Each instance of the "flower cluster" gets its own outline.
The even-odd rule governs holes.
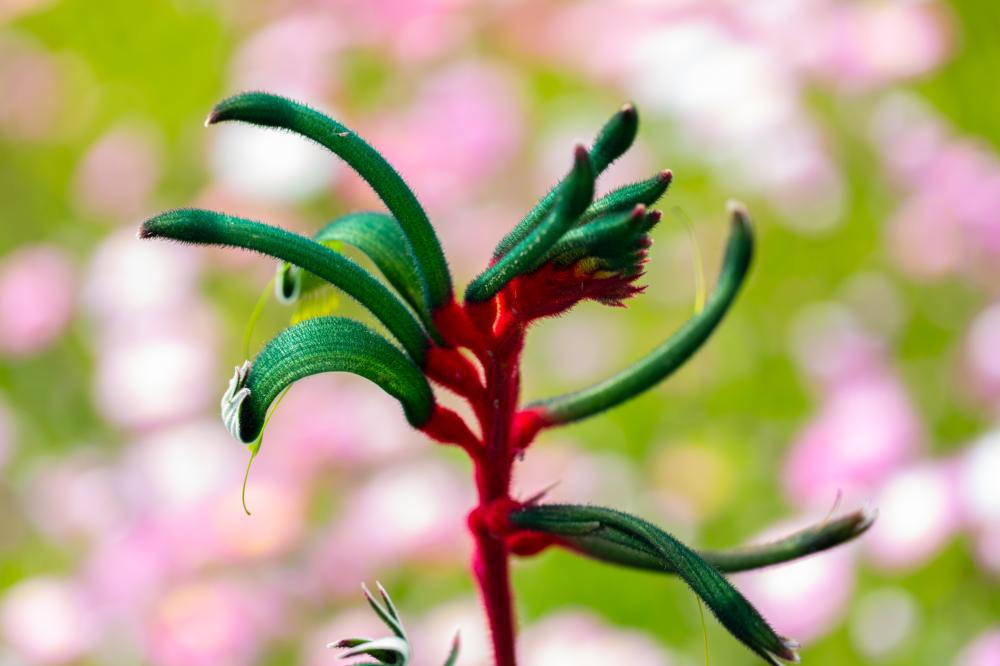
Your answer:
[[[749,217],[742,205],[730,204],[731,231],[718,284],[702,309],[682,328],[638,362],[594,386],[522,406],[519,399],[521,354],[527,329],[536,319],[560,314],[585,299],[619,307],[636,294],[659,213],[651,208],[668,189],[673,176],[668,170],[595,199],[595,180],[631,146],[638,129],[638,110],[626,104],[603,125],[590,148],[576,146],[569,171],[497,246],[489,266],[467,286],[462,304],[455,298],[451,276],[437,237],[414,193],[379,152],[347,127],[304,105],[267,93],[244,93],[221,102],[210,114],[208,124],[236,121],[292,131],[327,147],[362,176],[385,203],[389,213],[353,213],[325,225],[313,239],[255,221],[204,210],[185,209],[166,212],[143,222],[139,237],[246,248],[280,260],[275,290],[281,301],[293,301],[318,284],[334,285],[369,311],[395,341],[354,319],[327,315],[307,317],[278,334],[252,359],[239,366],[221,402],[223,420],[232,435],[258,453],[271,408],[290,385],[310,375],[345,371],[368,379],[398,400],[409,423],[438,442],[460,446],[473,461],[479,501],[467,520],[476,545],[473,566],[489,620],[497,665],[516,664],[509,556],[529,556],[556,545],[609,563],[677,575],[692,588],[730,633],[767,662],[797,661],[796,642],[778,635],[722,574],[768,566],[836,546],[867,530],[874,517],[869,511],[857,512],[762,546],[724,552],[694,551],[651,523],[616,510],[592,506],[542,503],[543,497],[515,498],[510,494],[513,466],[541,430],[585,419],[630,400],[662,381],[701,348],[732,305],[751,263],[753,240]],[[389,656],[384,646],[358,642],[344,645],[405,664],[408,652],[401,628],[390,642],[399,649]],[[477,422],[472,425],[437,399],[432,383],[466,399]],[[384,282],[335,248],[349,243],[369,258],[385,278]],[[385,620],[399,618],[373,603]]]

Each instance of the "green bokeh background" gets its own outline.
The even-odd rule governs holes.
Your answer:
[[[606,416],[572,427],[567,433],[591,451],[621,451],[640,463],[673,442],[709,447],[723,454],[737,474],[724,506],[703,525],[699,538],[704,545],[728,545],[747,538],[789,511],[778,482],[784,452],[817,404],[787,352],[790,320],[807,305],[838,298],[850,277],[869,270],[888,275],[904,297],[908,315],[890,353],[925,423],[933,455],[951,453],[991,427],[991,414],[957,399],[954,371],[962,333],[988,299],[957,280],[918,284],[896,274],[884,252],[883,224],[896,203],[858,123],[865,96],[845,100],[818,89],[810,97],[811,109],[822,118],[848,182],[847,208],[841,225],[831,233],[808,237],[768,221],[775,214],[762,202],[749,201],[758,221],[759,251],[752,276],[733,313],[705,351],[668,384]],[[67,196],[79,157],[98,136],[123,119],[153,120],[166,138],[162,181],[156,197],[171,207],[189,203],[206,179],[200,150],[205,112],[227,92],[225,78],[230,55],[244,28],[208,2],[66,0],[2,28],[33,36],[49,49],[82,64],[66,119],[67,135],[38,143],[0,142],[0,251],[42,239],[68,249],[82,263],[108,229],[101,220],[82,219]],[[703,633],[694,597],[681,585],[646,575],[610,569],[557,552],[516,567],[519,607],[526,623],[562,606],[583,605],[597,610],[614,624],[640,628],[660,638],[675,651],[700,658]],[[18,416],[21,455],[7,471],[13,482],[34,456],[69,452],[82,441],[122,447],[123,437],[101,421],[89,397],[92,366],[86,320],[78,317],[68,335],[43,356],[0,363],[0,386]],[[898,576],[861,567],[859,590],[898,585],[913,593],[921,606],[920,627],[907,645],[882,664],[947,664],[963,645],[1000,618],[999,588],[975,567],[968,540],[961,536],[920,570]],[[963,133],[975,135],[1000,149],[1000,5],[990,0],[953,1],[958,46],[947,65],[909,87],[924,96]],[[669,200],[695,220],[708,271],[713,274],[722,245],[721,205],[729,193],[698,165],[677,163],[664,140],[669,130],[653,118],[642,130],[662,161],[678,174]],[[514,65],[530,86],[529,112],[538,122],[529,130],[539,135],[557,121],[547,112],[549,101],[572,99],[601,108],[615,108],[616,92],[524,58],[483,34],[480,49]],[[586,316],[624,318],[627,340],[618,360],[635,357],[690,314],[689,302],[666,308],[661,301],[640,299],[625,312],[585,306]],[[0,591],[31,574],[74,570],[74,555],[31,535],[0,543]],[[359,109],[377,107],[406,84],[395,79],[390,62],[369,51],[347,53],[344,100]],[[393,576],[394,593],[403,607],[414,613],[472,587],[462,571],[404,571]],[[205,285],[224,315],[228,342],[236,346],[256,296],[254,290],[213,278]],[[845,624],[808,648],[807,663],[817,666],[859,663]],[[573,388],[549,377],[542,348],[528,346],[527,397]],[[707,628],[713,664],[750,664],[754,661],[710,621]],[[652,261],[666,261],[660,247],[681,247],[673,256],[685,257],[686,232],[676,226],[659,230]],[[321,197],[303,209],[318,220],[339,210],[337,201]],[[292,663],[295,645],[277,646],[266,663]],[[283,313],[268,309],[261,330],[278,330]],[[691,282],[669,287],[677,293],[694,292]],[[233,2],[225,11],[240,14]]]

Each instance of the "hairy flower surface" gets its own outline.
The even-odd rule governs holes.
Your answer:
[[[698,595],[731,634],[768,663],[798,662],[797,642],[779,635],[723,574],[782,563],[841,544],[869,529],[875,514],[862,510],[767,544],[728,551],[696,551],[641,518],[603,507],[542,503],[542,496],[518,498],[511,494],[513,467],[541,430],[586,419],[641,395],[680,368],[707,340],[733,304],[752,262],[753,236],[749,215],[741,204],[729,204],[731,230],[716,287],[696,316],[633,365],[587,388],[521,405],[520,399],[521,356],[528,328],[537,319],[562,314],[585,299],[620,308],[643,291],[640,280],[660,215],[653,207],[673,182],[670,170],[619,188],[595,200],[595,179],[631,146],[638,129],[638,111],[629,103],[608,119],[589,148],[577,145],[568,172],[500,242],[489,265],[467,285],[462,303],[455,296],[451,275],[434,229],[412,190],[379,152],[350,129],[309,107],[268,93],[239,94],[220,103],[209,116],[208,124],[234,121],[287,130],[309,138],[335,153],[368,182],[384,203],[388,212],[354,212],[327,223],[311,238],[251,220],[204,210],[185,209],[166,212],[143,222],[139,237],[250,249],[280,261],[274,289],[279,302],[302,302],[318,289],[334,286],[366,309],[380,325],[379,331],[352,319],[304,309],[253,358],[238,367],[221,402],[222,419],[231,434],[257,454],[270,411],[292,383],[318,373],[349,372],[372,381],[400,403],[408,423],[438,442],[460,446],[473,460],[479,502],[467,518],[476,546],[472,565],[489,621],[496,665],[516,665],[515,628],[509,569],[510,556],[529,556],[556,545],[607,563],[678,576]],[[381,606],[365,591],[370,604],[395,634],[382,640],[354,639],[337,644],[353,656],[367,655],[379,663],[406,665],[410,647],[388,595]],[[468,401],[475,425],[438,401],[432,385],[450,390]],[[339,251],[348,244],[371,260],[384,281]]]

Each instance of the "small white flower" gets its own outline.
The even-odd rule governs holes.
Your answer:
[[[239,441],[245,443],[240,433],[240,415],[241,405],[252,392],[245,385],[246,380],[252,364],[246,360],[242,365],[235,368],[234,375],[230,381],[227,389],[221,399],[220,407],[222,420],[230,434]]]

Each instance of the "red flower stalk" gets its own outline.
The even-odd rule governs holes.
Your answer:
[[[213,110],[208,122],[239,121],[294,131],[319,143],[340,156],[372,185],[388,208],[388,213],[355,213],[330,222],[311,239],[253,221],[201,210],[175,210],[145,221],[139,236],[249,248],[280,260],[276,293],[284,302],[298,300],[320,285],[331,284],[357,300],[385,327],[398,345],[358,322],[333,315],[307,318],[275,336],[252,361],[239,367],[222,400],[223,421],[234,436],[257,452],[270,405],[295,380],[321,372],[352,372],[372,380],[400,402],[409,423],[436,441],[461,447],[472,460],[479,500],[467,520],[476,545],[472,566],[488,616],[497,666],[516,666],[515,621],[509,572],[511,555],[530,556],[556,545],[608,562],[678,575],[697,593],[734,636],[767,661],[796,660],[795,643],[777,635],[721,573],[765,566],[837,545],[863,532],[872,521],[869,513],[856,513],[763,547],[726,552],[695,552],[642,519],[598,507],[541,504],[541,497],[517,498],[511,495],[512,469],[541,430],[588,418],[637,396],[669,376],[700,348],[729,309],[750,267],[753,243],[749,217],[742,205],[730,205],[731,233],[717,285],[701,312],[632,366],[586,389],[523,405],[520,401],[521,353],[531,322],[560,314],[586,299],[620,308],[645,289],[639,284],[660,212],[651,209],[673,181],[669,170],[594,200],[594,180],[633,143],[639,120],[634,106],[625,105],[604,125],[590,149],[577,145],[568,173],[499,244],[489,267],[468,285],[462,303],[453,296],[451,277],[435,233],[412,191],[378,152],[345,126],[303,105],[266,93],[249,93],[224,100]],[[448,389],[468,401],[476,422],[471,425],[436,401],[431,384]],[[331,247],[335,243],[349,243],[372,259],[388,285]]]

